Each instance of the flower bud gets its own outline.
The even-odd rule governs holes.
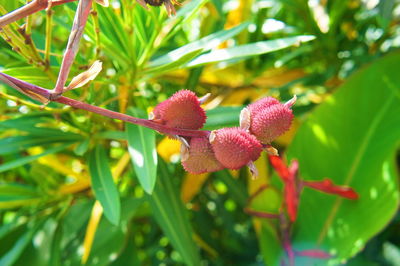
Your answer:
[[[187,147],[182,143],[182,159],[181,163],[186,171],[195,174],[199,174],[207,172],[212,172],[221,170],[224,168],[216,158],[208,139],[206,138],[191,138],[189,150],[187,152]]]
[[[267,97],[249,105],[247,108],[250,112],[250,132],[254,135],[263,143],[267,144],[271,142],[290,128],[293,117],[292,110],[290,109],[290,105],[286,105],[281,103],[277,100],[271,97]]]
[[[262,150],[262,146],[255,136],[251,135],[249,132],[244,129],[240,128],[224,128],[212,132],[210,136],[210,140],[212,148],[218,161],[225,167],[231,169],[238,169],[258,159]]]
[[[172,128],[191,129],[196,130],[202,128],[206,120],[206,116],[205,111],[201,108],[199,100],[193,92],[188,90],[180,90],[168,99],[164,101],[157,105],[153,111],[153,120],[158,121],[167,126]]]

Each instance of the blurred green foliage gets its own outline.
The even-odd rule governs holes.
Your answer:
[[[272,95],[284,101],[296,93],[298,101],[294,108],[297,120],[291,133],[274,143],[283,151],[288,147],[288,158],[299,158],[300,174],[306,179],[332,178],[336,183],[353,186],[360,194],[360,202],[352,203],[306,190],[300,205],[299,219],[293,230],[294,247],[300,250],[320,248],[336,256],[328,261],[299,258],[298,265],[335,265],[346,262],[350,265],[399,265],[399,215],[393,220],[398,207],[398,161],[400,86],[398,81],[400,34],[400,1],[394,0],[191,0],[184,3],[175,16],[169,18],[163,8],[151,7],[148,11],[132,0],[112,0],[107,8],[97,5],[89,18],[69,79],[84,71],[96,60],[103,61],[103,70],[93,82],[65,95],[95,105],[123,113],[145,113],[178,90],[185,88],[193,90],[200,96],[212,92],[212,98],[207,104],[207,130],[238,125],[238,115],[242,106],[263,96]],[[280,186],[265,160],[258,162],[260,181],[251,181],[246,168],[236,172],[220,171],[201,178],[187,175],[174,155],[177,144],[162,145],[164,137],[139,127],[54,103],[43,106],[1,83],[0,88],[0,252],[0,265],[128,265],[277,265],[284,256],[275,222],[253,218],[243,212],[250,194],[263,184],[272,184],[273,189],[261,194],[253,208],[266,211],[278,208]],[[73,2],[52,8],[51,38],[46,26],[46,12],[42,11],[3,29],[0,33],[0,71],[28,82],[50,89],[54,87],[77,4]],[[0,15],[22,6],[26,2],[0,0]],[[31,31],[34,45],[25,45],[19,26]],[[46,41],[51,43],[49,66],[44,59]],[[190,192],[192,196],[184,201],[181,196]]]

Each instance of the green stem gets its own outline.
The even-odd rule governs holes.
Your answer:
[[[100,29],[98,15],[97,8],[97,4],[98,3],[94,2],[93,3],[91,14],[93,18],[94,30],[95,34],[96,46],[96,58],[100,57],[99,56],[100,51],[101,47],[100,36]]]

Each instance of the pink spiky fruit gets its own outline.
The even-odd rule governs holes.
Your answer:
[[[153,111],[153,120],[161,123],[167,126],[172,128],[191,129],[196,130],[202,128],[206,120],[206,115],[204,109],[200,105],[200,101],[192,91],[186,90],[180,90],[166,100],[162,102],[155,107]]]
[[[185,170],[190,173],[195,174],[199,174],[209,172],[213,172],[218,171],[224,169],[224,168],[221,164],[216,158],[208,139],[206,138],[194,138],[196,137],[190,139],[190,146],[187,151],[185,144],[182,144],[182,158],[181,163]]]
[[[250,133],[256,136],[258,140],[265,144],[269,144],[275,139],[287,131],[290,127],[294,116],[290,108],[291,104],[282,104],[277,100],[271,97],[267,97],[249,105],[247,108],[250,112]]]
[[[253,103],[252,103],[246,107],[253,113],[257,113],[268,108],[273,105],[277,104],[281,104],[280,103],[276,98],[270,97],[264,97],[266,98],[262,98]]]
[[[261,153],[262,149],[262,144],[258,141],[256,137],[250,134],[247,130],[240,128],[222,128],[211,133],[210,138],[211,145],[217,159],[224,167],[235,170],[239,169],[244,166],[258,159]]]

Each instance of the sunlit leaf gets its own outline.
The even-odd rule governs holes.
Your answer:
[[[156,182],[157,172],[157,155],[155,141],[155,134],[154,130],[139,126],[127,123],[126,128],[128,143],[128,149],[138,178],[140,183],[143,188],[148,194],[152,193]],[[145,117],[144,113],[132,108],[129,108],[128,111],[131,115],[138,117]]]
[[[105,150],[101,145],[97,145],[90,155],[89,166],[92,184],[92,188],[98,201],[100,202],[103,208],[106,218],[113,224],[117,225],[120,220],[120,203],[119,194],[116,186],[113,180],[107,157]]]
[[[290,47],[291,46],[296,45],[313,40],[314,38],[313,36],[305,35],[300,36],[290,37],[275,40],[265,41],[236,46],[229,48],[216,50],[206,54],[200,56],[187,64],[187,67],[195,67],[200,66],[206,64],[214,63],[226,61],[234,59],[244,58],[257,55],[264,54]]]
[[[298,249],[312,249],[318,247],[335,255],[330,261],[334,264],[340,263],[354,255],[362,249],[369,239],[383,229],[397,211],[399,202],[398,179],[394,164],[394,154],[399,145],[400,127],[400,115],[400,77],[397,70],[400,66],[400,54],[396,53],[387,56],[355,74],[329,98],[312,113],[305,124],[301,126],[288,152],[289,158],[298,158],[300,165],[300,175],[306,180],[321,180],[325,177],[332,179],[335,184],[353,187],[359,195],[358,201],[352,201],[306,189],[301,197],[298,220],[294,237],[294,247]],[[326,265],[327,261],[319,260],[312,264]]]
[[[56,153],[61,151],[65,149],[72,144],[70,141],[69,143],[65,143],[61,145],[54,147],[46,149],[44,152],[36,155],[26,156],[20,158],[15,160],[4,163],[0,166],[0,172],[2,172],[18,167],[36,160],[41,157],[50,154]]]
[[[180,58],[188,54],[190,54],[196,51],[207,51],[217,46],[224,41],[236,35],[242,31],[247,27],[248,27],[249,23],[244,23],[228,30],[223,30],[209,35],[198,40],[181,47],[153,60],[153,61],[149,62],[148,67],[151,68],[159,67],[160,66],[170,64]]]

